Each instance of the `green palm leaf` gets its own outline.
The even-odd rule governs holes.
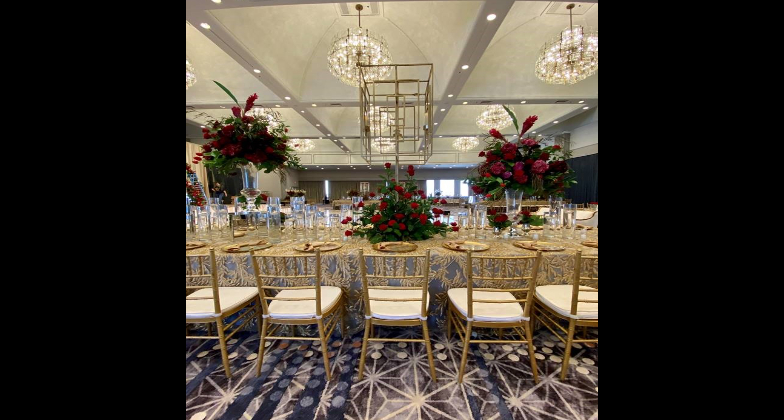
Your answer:
[[[232,98],[237,105],[239,106],[239,104],[235,96],[224,86],[220,83],[216,81],[213,80],[214,84],[215,83]]]
[[[519,128],[517,119],[515,115],[511,110],[511,109],[506,106],[507,105],[502,105],[504,109],[505,109],[512,119],[514,124],[516,128],[517,133],[521,132],[520,131],[520,128]]]

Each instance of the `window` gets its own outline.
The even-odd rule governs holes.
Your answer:
[[[455,182],[455,180],[441,180],[440,182],[440,186],[441,196],[444,197],[453,197],[455,194],[454,188]]]
[[[463,197],[467,197],[469,194],[469,187],[466,181],[461,181],[460,186],[460,196]]]
[[[426,183],[426,194],[429,196],[433,196],[435,192],[435,181],[433,180],[427,180]]]
[[[325,180],[325,197],[326,195],[328,200],[329,198],[329,181],[327,180]]]

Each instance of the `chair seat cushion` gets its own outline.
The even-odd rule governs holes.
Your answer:
[[[285,319],[308,319],[316,317],[316,312],[315,289],[301,289],[297,290],[282,290],[275,296],[282,298],[296,298],[309,297],[313,300],[293,301],[289,301],[273,300],[268,306],[269,314],[272,318]],[[342,292],[341,288],[332,286],[321,286],[321,310],[322,314],[330,310],[337,303],[341,296]]]
[[[258,296],[258,289],[255,287],[219,287],[219,297],[221,309],[223,313],[228,313],[239,307],[243,306]],[[187,296],[194,297],[210,297],[210,299],[186,300],[186,319],[194,319],[216,317],[222,315],[214,313],[214,305],[213,292],[210,287],[205,289],[200,289]]]
[[[537,286],[535,293],[536,297],[541,303],[564,317],[578,319],[598,319],[598,303],[578,302],[577,311],[577,315],[571,315],[571,304],[573,285],[548,285],[546,286]],[[581,291],[578,295],[580,299],[593,300],[598,300],[598,290],[585,286],[581,286],[581,288],[588,288],[597,292],[585,291]]]
[[[419,319],[421,315],[422,294],[422,290],[401,290],[379,289],[369,289],[370,307],[372,316],[379,319],[394,320]],[[393,298],[400,299],[420,299],[417,301],[405,301],[401,302],[383,301],[374,301],[373,298],[382,298],[389,299]],[[429,304],[429,292],[427,295],[426,309]]]
[[[511,322],[526,321],[530,319],[524,316],[523,308],[520,303],[495,303],[473,302],[473,320],[484,322]],[[458,310],[462,314],[467,317],[468,311],[467,288],[453,288],[448,290],[448,296],[451,302]],[[517,299],[509,292],[501,292],[473,291],[473,300],[512,300]]]

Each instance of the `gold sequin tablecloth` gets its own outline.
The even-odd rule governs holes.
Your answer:
[[[364,321],[361,294],[361,282],[358,263],[358,250],[363,249],[364,254],[379,255],[365,239],[354,238],[343,242],[343,248],[322,253],[322,277],[324,285],[340,286],[348,296],[349,329],[353,330],[360,329]],[[429,277],[430,307],[429,312],[434,321],[435,326],[442,327],[444,323],[448,289],[456,287],[466,287],[466,277],[463,269],[466,259],[465,253],[447,249],[442,246],[443,241],[457,239],[450,234],[446,239],[440,236],[428,240],[415,242],[418,246],[417,250],[407,253],[395,253],[389,255],[402,255],[421,254],[426,248],[431,248],[431,260]],[[564,240],[558,241],[566,247],[565,251],[553,252],[543,252],[543,258],[536,285],[559,284],[569,283],[573,274],[574,250],[581,249],[584,255],[598,255],[598,249],[581,245],[579,240]],[[220,250],[221,244],[215,243],[220,286],[256,286],[249,254],[227,253]],[[513,246],[512,239],[492,240],[492,234],[488,234],[488,240],[477,240],[490,245],[490,250],[475,254],[498,256],[531,255],[535,252]],[[300,254],[292,248],[294,244],[304,242],[300,241],[286,241],[256,253],[266,255]],[[208,248],[204,247],[186,252],[186,254],[205,254]],[[593,275],[598,278],[598,262]]]

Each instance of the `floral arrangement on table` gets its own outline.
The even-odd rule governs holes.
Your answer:
[[[289,197],[301,197],[305,195],[306,191],[301,189],[288,189],[287,188],[286,193]]]
[[[189,175],[195,174],[190,165],[186,161],[186,193],[190,199],[191,203],[196,206],[200,207],[206,205],[206,200],[201,189],[202,188],[198,188],[190,182]]]
[[[262,193],[260,196],[256,197],[254,201],[254,205],[257,207],[267,202],[268,197],[267,195]],[[246,197],[242,196],[238,196],[240,197],[237,197],[237,201],[241,203],[246,203],[247,201]],[[282,217],[283,213],[281,213]]]
[[[512,119],[520,138],[518,142],[509,142],[497,129],[490,129],[485,138],[487,146],[479,153],[479,157],[485,157],[486,161],[480,164],[477,170],[478,176],[468,179],[475,194],[483,194],[488,198],[500,198],[506,190],[524,191],[526,196],[546,196],[550,195],[563,196],[564,190],[577,183],[574,172],[565,161],[570,157],[570,152],[563,150],[559,145],[543,146],[534,138],[523,138],[524,134],[534,125],[539,116],[529,116],[523,123],[522,130],[518,125],[517,118],[509,108],[504,106]]]
[[[502,230],[512,225],[512,221],[509,219],[508,215],[504,213],[500,213],[497,209],[489,209],[487,212],[487,216],[490,226],[497,229]]]
[[[352,197],[357,197],[361,195],[360,192],[354,189],[353,189],[346,191],[347,196]]]
[[[544,220],[541,216],[533,214],[529,211],[525,210],[525,211],[520,212],[516,218],[519,224],[527,224],[531,226],[541,226],[544,224]]]
[[[270,118],[248,115],[258,97],[255,93],[247,99],[245,104],[242,108],[234,95],[218,81],[214,82],[227,93],[237,105],[231,108],[233,116],[209,121],[202,130],[204,139],[209,141],[202,146],[202,150],[193,160],[194,164],[201,162],[207,167],[214,168],[220,173],[229,174],[234,170],[244,165],[251,164],[267,173],[278,171],[284,167],[300,169],[299,159],[294,153],[294,149],[288,146],[288,126],[279,121],[274,121]]]
[[[360,237],[366,238],[372,243],[378,243],[384,241],[410,241],[425,240],[439,234],[445,237],[450,227],[439,220],[444,211],[431,205],[436,203],[428,199],[424,191],[417,189],[416,181],[413,177],[415,173],[413,165],[408,166],[406,182],[399,182],[393,177],[393,171],[391,163],[385,163],[386,176],[379,176],[386,181],[386,186],[382,188],[382,193],[386,196],[377,204],[366,205],[358,203],[364,209],[359,221],[355,221],[349,216],[341,222],[353,228],[345,231],[345,236],[351,236],[355,234]],[[459,228],[456,223],[450,228],[456,232]]]

